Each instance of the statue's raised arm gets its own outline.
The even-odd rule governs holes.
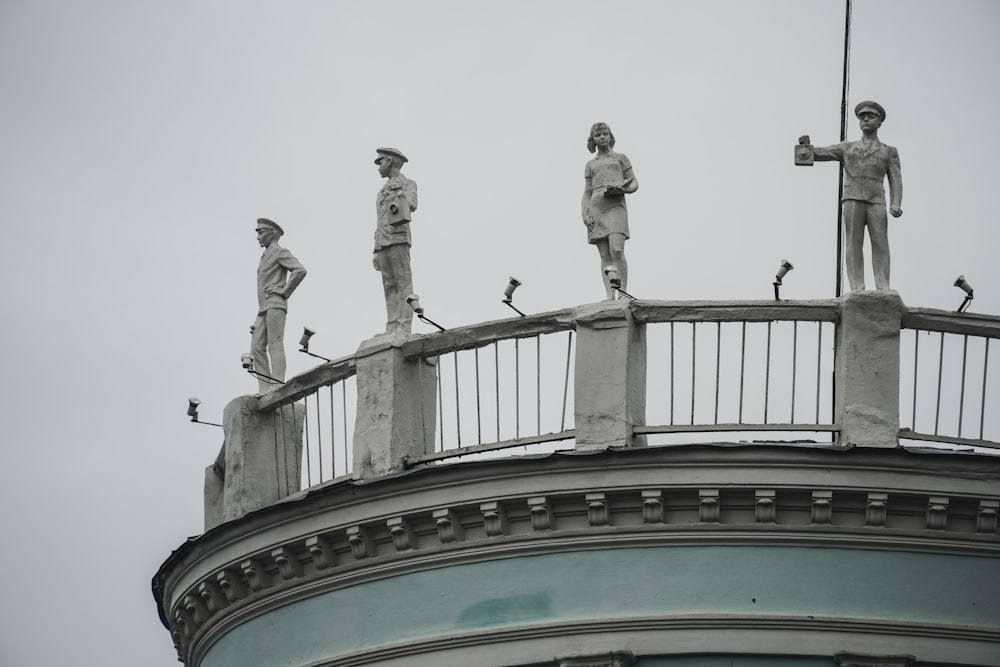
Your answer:
[[[815,161],[839,161],[844,167],[844,189],[842,199],[842,210],[845,233],[845,263],[850,286],[852,291],[865,290],[863,246],[865,229],[867,228],[871,243],[873,271],[877,290],[889,290],[890,258],[888,238],[888,222],[884,181],[889,178],[889,213],[894,217],[901,217],[902,183],[900,161],[897,149],[882,143],[878,137],[878,131],[886,117],[885,109],[874,101],[863,101],[856,106],[855,114],[859,120],[862,138],[825,147],[811,147],[808,136],[800,137],[795,153],[795,164],[809,166]]]

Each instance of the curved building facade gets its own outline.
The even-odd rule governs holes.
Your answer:
[[[273,396],[238,399],[226,412],[225,475],[207,472],[206,532],[175,550],[153,580],[154,597],[182,661],[193,667],[308,667],[463,665],[503,666],[778,667],[1000,665],[1000,538],[1000,458],[983,450],[947,451],[898,445],[922,435],[899,427],[899,331],[911,325],[951,332],[958,325],[988,338],[1000,333],[999,322],[862,302],[854,295],[833,302],[716,304],[612,303],[372,345],[294,380]],[[721,322],[821,321],[836,329],[836,396],[830,424],[817,415],[808,428],[833,434],[828,442],[726,441],[721,432],[802,432],[794,417],[788,423],[693,423],[647,424],[646,395],[662,378],[647,367],[646,326],[680,321]],[[441,389],[430,402],[424,390],[448,370],[439,361],[441,354],[559,330],[574,332],[573,428],[554,431],[550,440],[571,438],[573,449],[479,460],[439,460],[491,448],[480,444],[440,453],[433,437],[444,428]],[[283,415],[281,405],[309,404],[309,392],[354,373],[358,376],[352,471],[296,492],[280,481],[301,476],[300,417]],[[647,439],[682,432],[712,432],[714,444],[647,444]],[[502,452],[547,440],[538,434],[491,444]]]

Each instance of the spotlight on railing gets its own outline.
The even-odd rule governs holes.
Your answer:
[[[304,327],[303,333],[299,341],[300,349],[299,351],[313,357],[321,359],[327,362],[331,361],[330,359],[314,353],[309,350],[309,345],[310,339],[316,332],[306,327]]]
[[[523,283],[513,276],[509,278],[509,282],[504,292],[504,298],[501,303],[503,303],[516,312],[522,317],[525,317],[525,314],[512,304],[514,290]]]
[[[616,265],[611,264],[604,267],[604,271],[605,275],[608,279],[609,285],[620,295],[628,297],[630,299],[635,300],[636,298],[621,288],[621,282]]]
[[[424,310],[419,301],[419,296],[415,294],[410,294],[406,299],[407,304],[408,304],[420,320],[435,327],[440,331],[445,331],[445,328],[428,318],[424,314]]]
[[[775,300],[780,300],[780,288],[783,278],[788,272],[794,268],[794,267],[790,261],[783,259],[779,268],[775,276],[775,280],[773,283]]]
[[[271,384],[283,384],[285,382],[264,374],[254,369],[253,358],[252,353],[244,353],[241,357],[241,363],[243,368],[251,375],[257,378],[262,379]]]
[[[974,297],[972,287],[965,279],[964,275],[960,275],[954,282],[954,286],[962,289],[966,296],[956,312],[961,313],[965,311]]]
[[[197,397],[191,397],[188,404],[187,415],[191,418],[190,421],[195,423],[219,427],[223,427],[221,424],[199,421],[198,408],[201,402]]]

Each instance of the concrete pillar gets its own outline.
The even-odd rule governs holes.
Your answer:
[[[851,292],[840,298],[840,323],[837,329],[837,342],[835,364],[835,380],[836,394],[835,417],[841,424],[840,443],[865,447],[898,447],[899,415],[899,348],[901,320],[905,308],[897,292],[888,290]]]
[[[204,525],[206,531],[224,521],[223,499],[225,490],[223,471],[216,463],[205,468],[204,493]],[[222,455],[225,450],[223,445]]]
[[[403,470],[408,460],[432,452],[434,439],[437,375],[436,362],[404,358],[400,346],[405,339],[401,336],[378,336],[362,344],[356,355],[357,381],[357,413],[355,425],[353,457],[354,474],[357,479],[368,479]]]
[[[243,396],[230,401],[223,412],[224,439],[223,454],[217,462],[206,470],[205,507],[206,530],[212,527],[209,523],[220,519],[218,504],[219,474],[221,469],[221,521],[233,520],[249,512],[271,504],[299,490],[300,486],[304,408],[300,403],[265,412],[256,411],[256,396]]]
[[[645,446],[645,436],[633,436],[632,428],[645,425],[646,379],[646,350],[645,325],[634,322],[627,299],[618,299],[580,308],[577,317],[577,339],[574,388],[576,443],[577,449],[599,449],[611,446]]]

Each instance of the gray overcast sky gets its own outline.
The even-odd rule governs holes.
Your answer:
[[[313,349],[340,357],[383,328],[381,280],[370,266],[375,193],[382,183],[372,162],[376,146],[397,146],[411,158],[405,173],[419,183],[421,204],[413,222],[413,281],[430,316],[447,327],[508,316],[498,300],[509,274],[523,280],[517,303],[532,313],[599,300],[598,259],[578,215],[588,128],[606,120],[634,166],[640,188],[630,199],[630,293],[656,299],[768,299],[779,259],[796,263],[781,293],[790,299],[831,298],[834,290],[836,165],[794,168],[791,149],[801,133],[823,146],[838,141],[844,3],[830,0],[587,2],[349,2],[0,0],[0,215],[7,251],[2,267],[2,347],[10,357],[1,407],[5,458],[0,470],[1,571],[6,575],[0,611],[0,663],[11,666],[68,664],[163,667],[176,664],[170,639],[157,620],[148,581],[169,552],[202,529],[202,475],[222,442],[219,430],[188,424],[183,413],[189,395],[203,398],[202,419],[217,421],[227,401],[256,387],[238,365],[255,312],[256,217],[269,216],[285,225],[284,243],[310,270],[288,313],[290,374],[312,365],[293,345],[303,324],[318,330]],[[986,0],[856,0],[849,107],[866,98],[881,101],[889,114],[879,136],[901,152],[904,217],[890,222],[893,285],[908,305],[954,309],[962,296],[950,283],[963,272],[976,289],[975,312],[1000,313],[996,194],[1000,148],[1000,3]],[[852,116],[847,137],[860,134]]]

